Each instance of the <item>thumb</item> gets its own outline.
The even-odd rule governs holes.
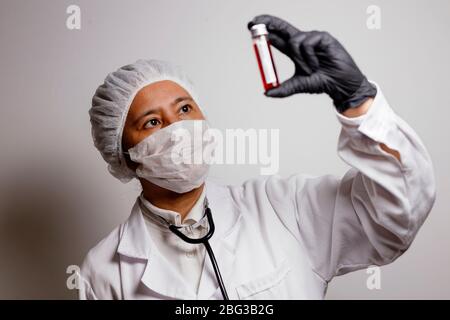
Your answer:
[[[295,77],[291,77],[291,78],[281,83],[278,87],[267,90],[264,94],[268,97],[279,98],[287,97],[293,95],[293,94],[298,92],[298,81],[300,80]]]

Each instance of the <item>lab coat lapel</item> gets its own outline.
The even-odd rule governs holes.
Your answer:
[[[166,259],[160,254],[148,233],[142,213],[139,204],[139,199],[137,199],[130,216],[123,228],[123,233],[118,247],[117,252],[130,258],[145,260],[146,264],[145,269],[140,280],[145,286],[161,295],[176,299],[195,299],[196,295],[187,285],[186,281],[177,273]]]
[[[130,258],[146,261],[146,265],[140,281],[151,290],[166,297],[177,299],[205,299],[216,298],[221,299],[220,291],[213,268],[208,255],[205,252],[205,261],[199,287],[198,295],[189,287],[183,277],[176,272],[170,264],[159,252],[148,233],[142,213],[137,199],[130,216],[124,225],[117,252]],[[228,187],[207,181],[206,186],[206,192],[216,228],[215,232],[210,240],[210,244],[213,250],[226,287],[231,284],[232,274],[234,267],[236,242],[241,219],[240,213],[233,201]]]
[[[231,197],[229,189],[225,186],[219,185],[207,180],[206,187],[206,192],[216,229],[215,233],[210,240],[210,244],[214,252],[225,286],[230,295],[229,286],[231,283],[234,266],[236,245],[241,219],[240,213],[238,210]],[[205,261],[199,287],[198,295],[198,299],[223,299],[220,290],[209,256],[205,252]]]
[[[128,257],[147,260],[151,249],[150,237],[149,237],[145,228],[145,223],[141,214],[139,206],[139,198],[137,198],[133,207],[130,215],[126,222],[122,226],[120,240],[117,250],[118,254],[124,255]]]
[[[175,271],[169,262],[160,254],[158,250],[152,250],[143,275],[141,280],[148,288],[165,296],[177,299],[195,299],[197,294],[188,286],[187,282],[183,279],[182,275]]]

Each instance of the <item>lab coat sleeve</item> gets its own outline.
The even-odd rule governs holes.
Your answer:
[[[97,296],[95,294],[91,284],[91,277],[90,277],[92,265],[88,259],[86,259],[83,263],[83,264],[79,273],[78,274],[78,296],[79,300],[98,300]]]
[[[79,299],[85,300],[117,300],[122,299],[121,293],[120,274],[120,268],[118,256],[116,252],[116,246],[118,239],[118,230],[114,229],[111,233],[88,252],[80,268],[79,285]]]
[[[424,146],[417,135],[406,122],[393,112],[376,83],[378,92],[371,106],[365,115],[355,118],[348,118],[336,112],[342,126],[338,144],[338,155],[352,168],[340,179],[331,175],[316,177],[309,177],[301,175],[292,175],[280,190],[294,199],[295,217],[290,222],[295,222],[297,236],[304,246],[314,270],[325,281],[329,281],[335,276],[372,265],[383,265],[392,262],[408,248],[431,209],[435,199],[435,182],[431,160]],[[380,142],[400,153],[401,161],[380,148]],[[274,190],[281,180],[270,179],[268,190]]]
[[[91,286],[89,282],[80,275],[79,278],[79,283],[78,296],[79,300],[98,300],[98,299],[93,291]]]

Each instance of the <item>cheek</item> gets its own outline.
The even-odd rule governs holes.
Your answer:
[[[150,129],[146,130],[134,131],[128,135],[127,139],[129,139],[125,142],[127,142],[126,147],[127,145],[127,150],[133,147],[142,141],[153,133],[159,129],[157,129],[151,130]]]
[[[204,120],[205,118],[203,114],[200,109],[197,109],[195,113],[194,114],[195,119],[198,120]]]
[[[122,140],[122,145],[124,150],[127,150],[131,148],[139,142],[139,133],[134,130],[127,129],[129,130],[124,130]]]

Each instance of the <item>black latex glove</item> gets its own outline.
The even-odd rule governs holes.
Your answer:
[[[279,87],[268,90],[265,94],[270,97],[286,97],[296,93],[327,93],[331,98],[337,110],[341,112],[360,105],[370,97],[374,97],[377,92],[376,87],[370,83],[357,66],[350,55],[340,43],[327,32],[313,31],[307,32],[301,31],[282,19],[269,15],[259,15],[247,24],[249,29],[256,24],[265,24],[269,33],[269,39],[272,45],[290,58],[295,63],[295,73],[291,78],[281,83]]]

